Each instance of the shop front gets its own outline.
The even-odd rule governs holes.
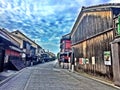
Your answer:
[[[22,50],[20,50],[19,45],[19,43],[10,37],[5,31],[6,30],[0,29],[0,72],[1,72],[5,69],[9,68],[9,64],[10,60],[16,60],[16,61],[20,60]]]

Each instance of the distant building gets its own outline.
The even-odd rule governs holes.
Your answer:
[[[64,52],[62,53],[66,52],[70,52],[71,50],[71,41],[70,34],[69,34],[62,36],[62,37],[60,41],[60,52]]]
[[[70,34],[67,34],[63,36],[62,37],[60,41],[60,50],[59,57],[59,61],[62,61],[68,63],[68,59],[71,55],[72,50],[71,47],[71,41]]]
[[[24,52],[22,56],[23,56],[23,61],[24,59],[26,64],[27,62],[27,66],[29,66],[31,61],[33,60],[33,58],[37,57],[35,56],[40,56],[40,54],[41,54],[43,50],[41,46],[39,45],[34,41],[29,38],[21,32],[18,30],[11,32],[11,36],[20,43],[20,47]]]
[[[19,30],[11,32],[13,34],[13,36],[17,37],[17,39],[19,39],[22,44],[21,44],[21,48],[26,48],[26,50],[29,50],[25,52],[28,52],[30,54],[30,50],[32,50],[31,52],[33,52],[31,54],[38,55],[39,53],[41,53],[41,49],[43,48],[40,46],[37,43],[26,36],[21,32]],[[29,46],[31,46],[29,47]],[[20,39],[21,39],[21,40]],[[30,48],[31,48],[31,49]]]

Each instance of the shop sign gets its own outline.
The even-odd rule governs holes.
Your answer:
[[[87,64],[89,64],[89,59],[87,57],[85,60],[86,65]]]
[[[104,64],[107,65],[111,65],[111,58],[110,51],[104,51]]]
[[[79,58],[79,64],[83,64],[83,58]]]

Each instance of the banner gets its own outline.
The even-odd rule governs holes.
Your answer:
[[[89,64],[89,59],[87,58],[79,58],[79,64]]]

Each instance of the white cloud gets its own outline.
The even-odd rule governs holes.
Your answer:
[[[36,43],[37,42],[38,43],[42,41],[40,37],[39,39],[36,35],[36,39],[34,39]]]
[[[80,11],[81,6],[89,6],[102,3],[106,1],[102,0],[92,0],[94,1],[86,0],[14,0],[8,1],[10,0],[0,0],[0,4],[2,4],[0,7],[0,17],[2,17],[0,20],[0,25],[5,28],[11,29],[11,31],[14,29],[19,29],[28,36],[35,40],[44,48],[49,49],[49,48],[55,52],[59,49],[59,41],[62,35],[63,35],[70,32],[71,30],[72,24],[73,24],[75,19],[78,14],[79,9]],[[120,2],[120,1],[115,0],[111,0],[107,2],[119,2]]]
[[[42,16],[46,16],[54,14],[54,8],[53,8],[50,6],[47,6],[39,8],[39,12]]]
[[[110,0],[109,3],[120,3],[120,0]]]
[[[31,14],[29,7],[26,7],[26,15],[28,16],[32,15]]]
[[[56,34],[54,34],[47,40],[51,42],[52,41],[60,40],[60,37],[57,36],[57,32]]]
[[[40,34],[45,34],[44,30],[42,29],[36,31],[40,32]]]
[[[86,1],[89,1],[87,0],[75,0],[78,4],[83,5],[84,5]]]

